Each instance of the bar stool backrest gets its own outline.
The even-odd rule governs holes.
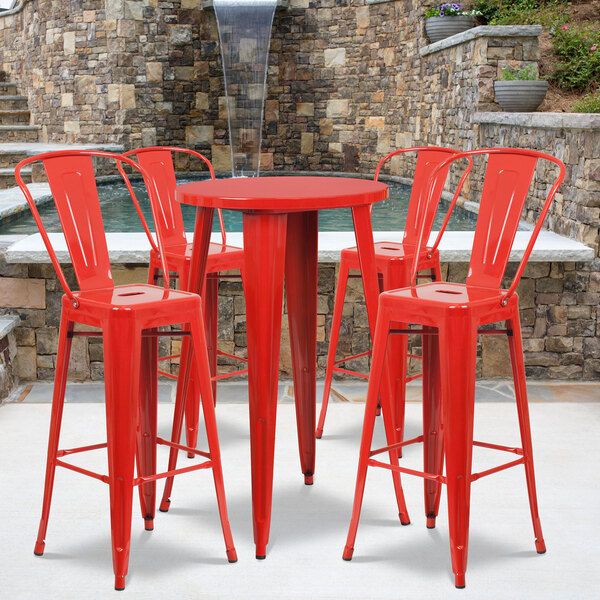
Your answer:
[[[520,152],[509,151],[490,154],[487,162],[474,239],[473,248],[467,280],[470,285],[492,288],[499,287],[504,274],[538,160],[538,156],[525,154]]]
[[[380,170],[384,163],[394,156],[404,153],[417,152],[417,157],[406,222],[404,227],[403,244],[414,247],[417,243],[420,228],[421,224],[429,234],[433,225],[438,205],[447,176],[449,164],[438,171],[433,188],[433,195],[429,202],[427,196],[428,185],[431,177],[436,168],[443,163],[450,157],[460,152],[451,148],[435,147],[413,147],[394,151],[383,158],[378,164],[375,174],[375,180],[378,180]]]
[[[564,178],[565,170],[564,164],[553,156],[532,150],[508,148],[474,150],[454,155],[438,166],[431,176],[428,186],[429,202],[436,203],[436,187],[439,183],[438,178],[439,173],[446,172],[451,163],[464,158],[469,159],[477,155],[487,155],[487,162],[467,280],[468,285],[487,288],[498,288],[502,282],[518,227],[538,161],[548,161],[557,165],[558,170],[536,222],[528,244],[509,290],[503,298],[504,306],[514,292],[534,245],[555,194]],[[424,246],[427,242],[426,232],[422,228],[419,236],[418,247]],[[413,265],[412,284],[416,282],[416,265]]]
[[[163,239],[167,247],[187,244],[181,208],[175,197],[175,193],[177,185],[173,157],[174,152],[191,155],[197,157],[207,165],[211,179],[215,179],[214,170],[209,160],[200,153],[185,148],[162,146],[160,147],[149,147],[136,149],[126,152],[123,156],[135,156],[136,159],[153,178],[157,187],[160,200],[160,207],[159,218],[154,222],[160,235]],[[226,235],[221,210],[217,210],[221,230],[222,244],[226,244]]]
[[[100,289],[114,286],[99,200],[93,161],[94,156],[115,160],[118,164],[125,162],[142,174],[149,194],[153,217],[158,206],[158,194],[151,179],[140,166],[129,158],[107,152],[80,150],[70,150],[47,153],[25,159],[19,163],[15,169],[15,177],[19,186],[24,193],[62,286],[72,303],[77,307],[78,303],[70,289],[30,192],[20,174],[22,168],[34,162],[42,162],[45,170],[75,273],[80,290]],[[150,244],[157,246],[148,231]],[[121,169],[126,183],[130,188],[129,180]],[[163,245],[159,237],[158,244],[159,251]],[[168,289],[168,276],[164,284]]]

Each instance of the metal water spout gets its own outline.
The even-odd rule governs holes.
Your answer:
[[[231,155],[232,177],[258,176],[260,171],[260,162],[267,69],[273,19],[278,0],[213,0],[219,35],[224,76]]]

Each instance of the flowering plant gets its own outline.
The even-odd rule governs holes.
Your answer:
[[[464,10],[461,3],[444,3],[437,7],[431,8],[425,12],[425,17],[428,18],[433,17],[456,16],[477,16],[482,15],[482,12],[478,10]]]

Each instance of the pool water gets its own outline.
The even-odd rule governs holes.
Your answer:
[[[109,232],[139,232],[143,231],[133,204],[124,185],[120,182],[104,184],[98,188],[105,230]],[[392,185],[389,189],[389,198],[374,205],[372,216],[373,231],[400,231],[404,229],[410,194],[410,187],[402,185]],[[353,231],[351,208],[319,211],[319,231]],[[32,234],[38,231],[30,211],[26,210],[19,215],[0,221],[0,234]],[[448,226],[448,230],[463,231],[474,229],[475,215],[459,208],[455,208]],[[38,208],[47,231],[54,232],[61,231],[60,223],[53,203],[49,202]],[[242,230],[242,216],[241,212],[224,210],[223,215],[227,232],[238,232]],[[133,186],[145,217],[151,228],[152,218],[145,188],[140,181]],[[195,211],[195,207],[182,204],[182,209],[186,231],[193,231]],[[433,229],[439,229],[445,216],[448,206],[447,202],[442,202],[437,214]],[[219,231],[216,213],[212,231]],[[184,179],[179,183],[187,183]]]

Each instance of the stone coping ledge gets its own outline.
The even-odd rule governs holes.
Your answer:
[[[118,153],[123,150],[123,146],[115,145],[92,145],[82,146],[30,143],[8,143],[0,145],[0,154],[24,153],[31,156],[45,152],[65,149],[99,149]],[[0,220],[15,215],[29,208],[24,196],[19,187],[0,190]],[[262,176],[292,176],[296,175],[311,176],[338,176],[354,178],[364,178],[365,174],[357,173],[335,173],[320,171],[310,172],[262,171]],[[28,187],[37,206],[52,200],[48,183],[29,183]],[[384,174],[380,174],[380,180],[388,182],[400,183],[410,186],[412,185],[412,179]],[[178,179],[185,179],[194,177],[203,178],[207,177],[207,171],[187,171],[175,173]],[[97,176],[97,183],[117,181],[122,181],[120,175]],[[229,172],[216,171],[216,179],[231,177]],[[131,182],[141,180],[141,175],[134,173],[128,176]],[[452,196],[444,192],[443,197],[450,201]],[[467,207],[466,202],[464,207],[472,212],[478,212]]]
[[[541,231],[529,261],[540,262],[585,262],[594,258],[594,250],[577,241],[563,237],[549,231]],[[144,233],[107,233],[110,260],[115,264],[147,264],[150,248],[148,241]],[[50,263],[49,258],[39,233],[28,236],[24,236],[6,249],[6,262],[15,264]],[[474,231],[457,232],[447,231],[444,236],[439,247],[441,261],[446,262],[468,262],[473,244]],[[318,258],[319,262],[339,262],[341,249],[356,245],[354,232],[319,232],[319,247]],[[511,262],[520,260],[529,240],[530,232],[518,230],[510,258]],[[70,261],[64,237],[59,233],[49,233],[50,238],[60,263],[69,263]],[[385,241],[398,242],[402,241],[403,231],[394,232],[374,232],[374,241]],[[227,233],[228,244],[240,247],[244,246],[242,232]],[[214,232],[211,241],[220,242],[220,233]],[[429,243],[433,243],[438,232],[433,232]],[[192,241],[192,233],[188,233],[188,239]]]
[[[6,336],[17,327],[17,325],[22,321],[18,315],[2,315],[0,318],[0,340]]]
[[[25,5],[28,0],[17,0],[17,1],[13,7],[7,10],[1,11],[0,12],[0,18],[10,16],[8,15],[13,15],[19,12],[23,9]]]
[[[41,125],[35,125],[13,124],[8,125],[0,125],[0,131],[26,131],[41,130]]]
[[[32,156],[46,152],[77,149],[88,150],[100,150],[117,153],[123,152],[124,146],[116,144],[82,144],[78,145],[68,144],[22,143],[0,143],[0,154],[24,154],[28,156]],[[19,187],[14,187],[0,190],[0,220],[11,216],[28,209],[26,200]],[[51,200],[50,185],[44,183],[29,183],[28,187],[37,206]]]
[[[487,112],[477,112],[471,116],[471,123],[501,125],[548,129],[573,129],[600,130],[600,114],[554,113],[537,112],[529,113]]]
[[[28,209],[27,202],[19,187],[0,190],[0,220],[17,214]],[[50,185],[46,183],[29,183],[28,187],[37,205],[42,204],[46,201],[51,199]]]
[[[480,37],[538,37],[542,32],[542,25],[518,26],[510,26],[478,26],[423,47],[419,51],[420,56],[426,56],[457,45],[462,44]]]
[[[46,152],[68,150],[100,150],[117,153],[124,151],[124,146],[119,144],[66,144],[48,143],[32,142],[28,143],[20,142],[4,142],[0,144],[0,154],[13,154],[20,153],[32,156]]]

